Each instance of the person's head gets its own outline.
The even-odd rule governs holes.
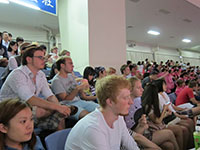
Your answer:
[[[96,77],[97,78],[102,78],[106,76],[107,75],[106,72],[105,68],[101,66],[97,67],[95,67]]]
[[[161,114],[160,113],[159,105],[158,90],[157,86],[151,83],[147,85],[146,85],[144,89],[144,91],[141,98],[142,100],[142,104],[143,112],[147,115],[149,114],[152,109],[153,109],[153,111],[155,115],[155,116],[160,117]]]
[[[156,69],[152,70],[152,72],[150,73],[150,77],[152,80],[156,80],[159,72],[157,69]]]
[[[196,90],[198,86],[197,82],[194,80],[192,80],[190,81],[188,86],[190,87],[188,88],[193,88],[191,89]]]
[[[131,72],[135,72],[137,69],[137,65],[135,64],[133,64],[129,66],[129,68]]]
[[[44,51],[44,55],[46,55],[47,47],[46,46],[42,44],[41,46],[40,44],[40,48]]]
[[[124,78],[120,76],[114,75],[109,75],[111,76],[107,76],[97,81],[96,86],[96,93],[99,104],[103,109],[107,109],[108,108],[112,110],[112,113],[113,111],[115,115],[127,115],[129,111],[130,106],[133,102],[130,96],[130,85],[129,81]]]
[[[12,34],[10,33],[8,33],[8,41],[12,41]]]
[[[30,45],[28,45],[25,49],[25,50],[22,55],[22,65],[28,65],[34,68],[35,69],[39,70],[43,69],[45,65],[45,62],[44,51],[41,49],[42,48],[36,45],[32,44]]]
[[[136,77],[132,77],[127,80],[130,82],[131,86],[131,94],[132,98],[141,97],[143,92],[144,91],[142,87],[141,80]]]
[[[53,53],[57,54],[58,50],[58,48],[56,46],[51,49],[51,53]]]
[[[19,47],[24,41],[25,40],[21,37],[18,37],[17,36],[16,41]]]
[[[66,73],[72,73],[73,72],[73,68],[74,68],[72,59],[68,56],[63,56],[59,58],[56,62],[56,64],[58,71],[64,71]]]
[[[69,56],[70,58],[70,52],[67,50],[62,50],[59,54],[59,56]]]
[[[128,75],[130,74],[130,70],[128,65],[125,64],[121,66],[120,70],[122,74],[127,76]]]
[[[8,40],[9,36],[7,31],[4,31],[3,34],[3,40],[7,42],[8,42]]]
[[[28,143],[32,150],[36,142],[36,138],[33,131],[34,129],[33,117],[31,107],[29,104],[21,100],[17,99],[10,99],[4,101],[0,103],[0,149],[2,149],[3,150],[5,145],[12,147],[12,146],[16,144],[17,145],[24,143]],[[9,143],[12,143],[13,145],[9,145]]]
[[[22,55],[28,45],[32,44],[31,43],[25,42],[26,43],[22,43],[19,48],[20,48],[20,54]]]
[[[92,81],[93,79],[95,74],[95,70],[90,66],[89,66],[85,68],[83,74],[83,78],[88,80],[88,82]]]
[[[116,69],[112,67],[109,67],[107,71],[107,74],[110,75],[116,74]]]
[[[166,81],[163,79],[158,79],[156,80],[153,81],[154,86],[155,84],[158,89],[159,94],[161,92],[165,92],[167,90]]]
[[[132,64],[132,61],[131,60],[127,60],[127,64],[128,66]]]
[[[16,55],[18,54],[17,49],[18,51],[18,47],[16,42],[14,41],[12,41],[9,43],[8,50],[10,52],[14,51]]]
[[[183,87],[185,84],[186,83],[182,80],[181,79],[177,80],[177,86],[179,87]]]

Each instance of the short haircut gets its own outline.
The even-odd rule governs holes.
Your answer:
[[[67,52],[68,53],[71,53],[67,50],[62,50],[59,54],[59,56],[65,56]]]
[[[47,48],[46,46],[42,44],[42,45],[39,46],[44,50],[48,49]]]
[[[24,42],[24,39],[21,37],[17,37],[16,40],[16,42]]]
[[[184,81],[180,79],[178,80],[177,81],[177,85],[180,86],[184,83]]]
[[[107,104],[106,105],[106,100],[109,99],[116,103],[116,98],[119,92],[119,90],[126,88],[130,90],[130,84],[128,80],[127,80],[123,77],[115,75],[109,75],[111,76],[107,76],[99,80],[97,80],[96,87],[96,93],[99,105],[103,108],[105,108]]]
[[[26,59],[27,57],[31,57],[32,58],[33,57],[35,52],[38,51],[42,51],[43,53],[43,50],[41,49],[42,48],[34,44],[30,44],[32,45],[28,45],[26,48],[25,46],[25,50],[23,54],[22,55],[22,65],[27,65],[27,60]]]
[[[134,89],[135,83],[136,81],[140,81],[141,80],[136,77],[134,75],[133,77],[126,79],[130,82],[131,86],[131,94],[133,90]]]
[[[12,37],[12,34],[10,33],[8,33],[9,37]]]
[[[197,83],[195,80],[191,80],[189,83],[189,88],[191,88],[196,87]]]
[[[61,64],[65,64],[66,59],[71,59],[71,57],[67,56],[63,56],[59,58],[56,62],[57,69],[60,71],[61,69]]]
[[[129,66],[127,64],[123,64],[125,65],[122,65],[120,69],[122,75],[123,73],[124,75],[124,70]]]

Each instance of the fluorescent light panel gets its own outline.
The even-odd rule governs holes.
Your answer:
[[[160,35],[160,33],[158,31],[150,30],[146,33],[153,35]]]
[[[183,39],[182,42],[189,43],[192,41],[189,39]]]
[[[18,0],[8,0],[15,3],[16,3],[20,5],[22,5],[26,7],[28,7],[33,9],[40,10],[40,8],[36,6],[29,4],[26,3]]]
[[[7,0],[0,0],[0,4],[1,3],[9,4],[9,1]]]

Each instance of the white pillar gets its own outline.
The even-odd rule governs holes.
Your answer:
[[[61,41],[63,49],[68,49],[71,53],[72,58],[74,63],[75,69],[82,73],[83,69],[88,65],[90,65],[94,67],[99,66],[110,67],[110,66],[114,67],[119,71],[120,66],[126,62],[126,35],[125,12],[125,0],[59,0],[58,2],[59,12],[58,10],[60,29]]]

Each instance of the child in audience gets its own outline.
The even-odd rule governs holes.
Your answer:
[[[0,149],[3,150],[44,150],[44,149],[41,143],[36,137],[33,131],[34,127],[33,117],[31,109],[32,109],[30,105],[27,103],[18,99],[9,99],[11,100],[7,100],[0,103]]]

